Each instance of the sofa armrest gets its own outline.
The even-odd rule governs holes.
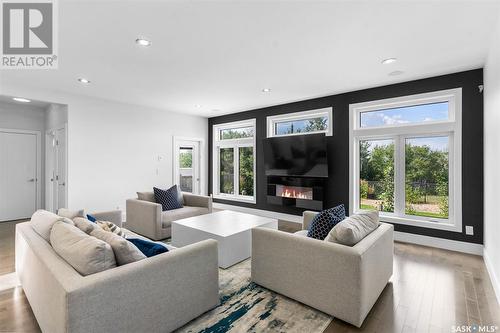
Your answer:
[[[68,332],[170,332],[219,304],[218,285],[218,265],[217,242],[213,240],[206,240],[159,255],[82,278],[79,283],[68,293],[68,313],[69,317]]]
[[[187,206],[202,207],[208,208],[208,209],[211,214],[212,210],[212,197],[210,196],[197,195],[188,193],[183,193],[183,197],[184,203]]]
[[[161,221],[162,206],[156,203],[135,199],[128,199],[126,202],[126,227],[132,231],[152,239],[157,239],[157,236],[162,228]]]
[[[122,211],[120,210],[115,210],[111,211],[97,212],[90,214],[98,220],[111,222],[120,227],[122,226]]]
[[[312,222],[313,218],[318,214],[318,212],[312,211],[304,211],[303,214],[303,222],[302,229],[304,230],[308,230],[311,222]]]

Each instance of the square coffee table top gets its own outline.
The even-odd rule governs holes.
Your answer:
[[[277,219],[269,218],[250,214],[227,210],[217,212],[183,219],[172,222],[172,224],[176,224],[195,229],[223,237],[225,237],[245,231],[260,226],[268,224],[268,223],[277,222]]]

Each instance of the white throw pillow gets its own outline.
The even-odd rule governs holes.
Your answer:
[[[31,223],[32,227],[35,231],[37,233],[48,242],[50,242],[50,236],[51,230],[53,226],[57,221],[61,221],[70,224],[74,224],[71,220],[67,218],[59,216],[51,212],[44,210],[38,210],[31,216]]]
[[[77,217],[73,219],[75,226],[87,234],[90,234],[95,228],[99,228],[99,226],[95,223],[94,223],[83,217]]]
[[[109,231],[106,231],[100,228],[96,228],[89,234],[109,244],[113,250],[118,265],[123,265],[144,259],[147,257],[133,244],[124,238],[120,236]]]
[[[70,210],[65,208],[61,208],[57,210],[57,215],[68,218],[73,220],[74,218],[79,217],[85,217],[84,211],[83,209],[79,210]]]
[[[88,235],[73,225],[60,222],[56,222],[54,225],[50,234],[50,241],[55,252],[59,255],[70,265],[77,271],[84,276],[100,272],[117,266],[113,250],[110,245],[103,241]]]
[[[325,241],[339,243],[345,245],[352,246],[356,244],[377,228],[379,225],[379,211],[367,211],[347,217],[347,218],[335,225],[325,239]]]

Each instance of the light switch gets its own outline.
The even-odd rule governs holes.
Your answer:
[[[474,235],[474,233],[473,226],[466,226],[466,234],[469,235]]]

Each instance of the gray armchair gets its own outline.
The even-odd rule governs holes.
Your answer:
[[[393,269],[393,226],[382,222],[378,228],[352,247],[306,237],[303,236],[307,231],[294,234],[266,228],[253,228],[252,233],[252,250],[251,277],[254,282],[354,325],[360,327],[392,275]],[[304,212],[303,227],[307,229],[316,212]]]
[[[183,197],[184,207],[166,211],[162,211],[162,206],[155,202],[153,192],[137,192],[139,198],[135,199],[128,199],[126,202],[126,228],[139,234],[154,240],[159,240],[171,237],[171,223],[176,220],[211,213],[212,211],[212,197],[206,196],[183,193]]]

